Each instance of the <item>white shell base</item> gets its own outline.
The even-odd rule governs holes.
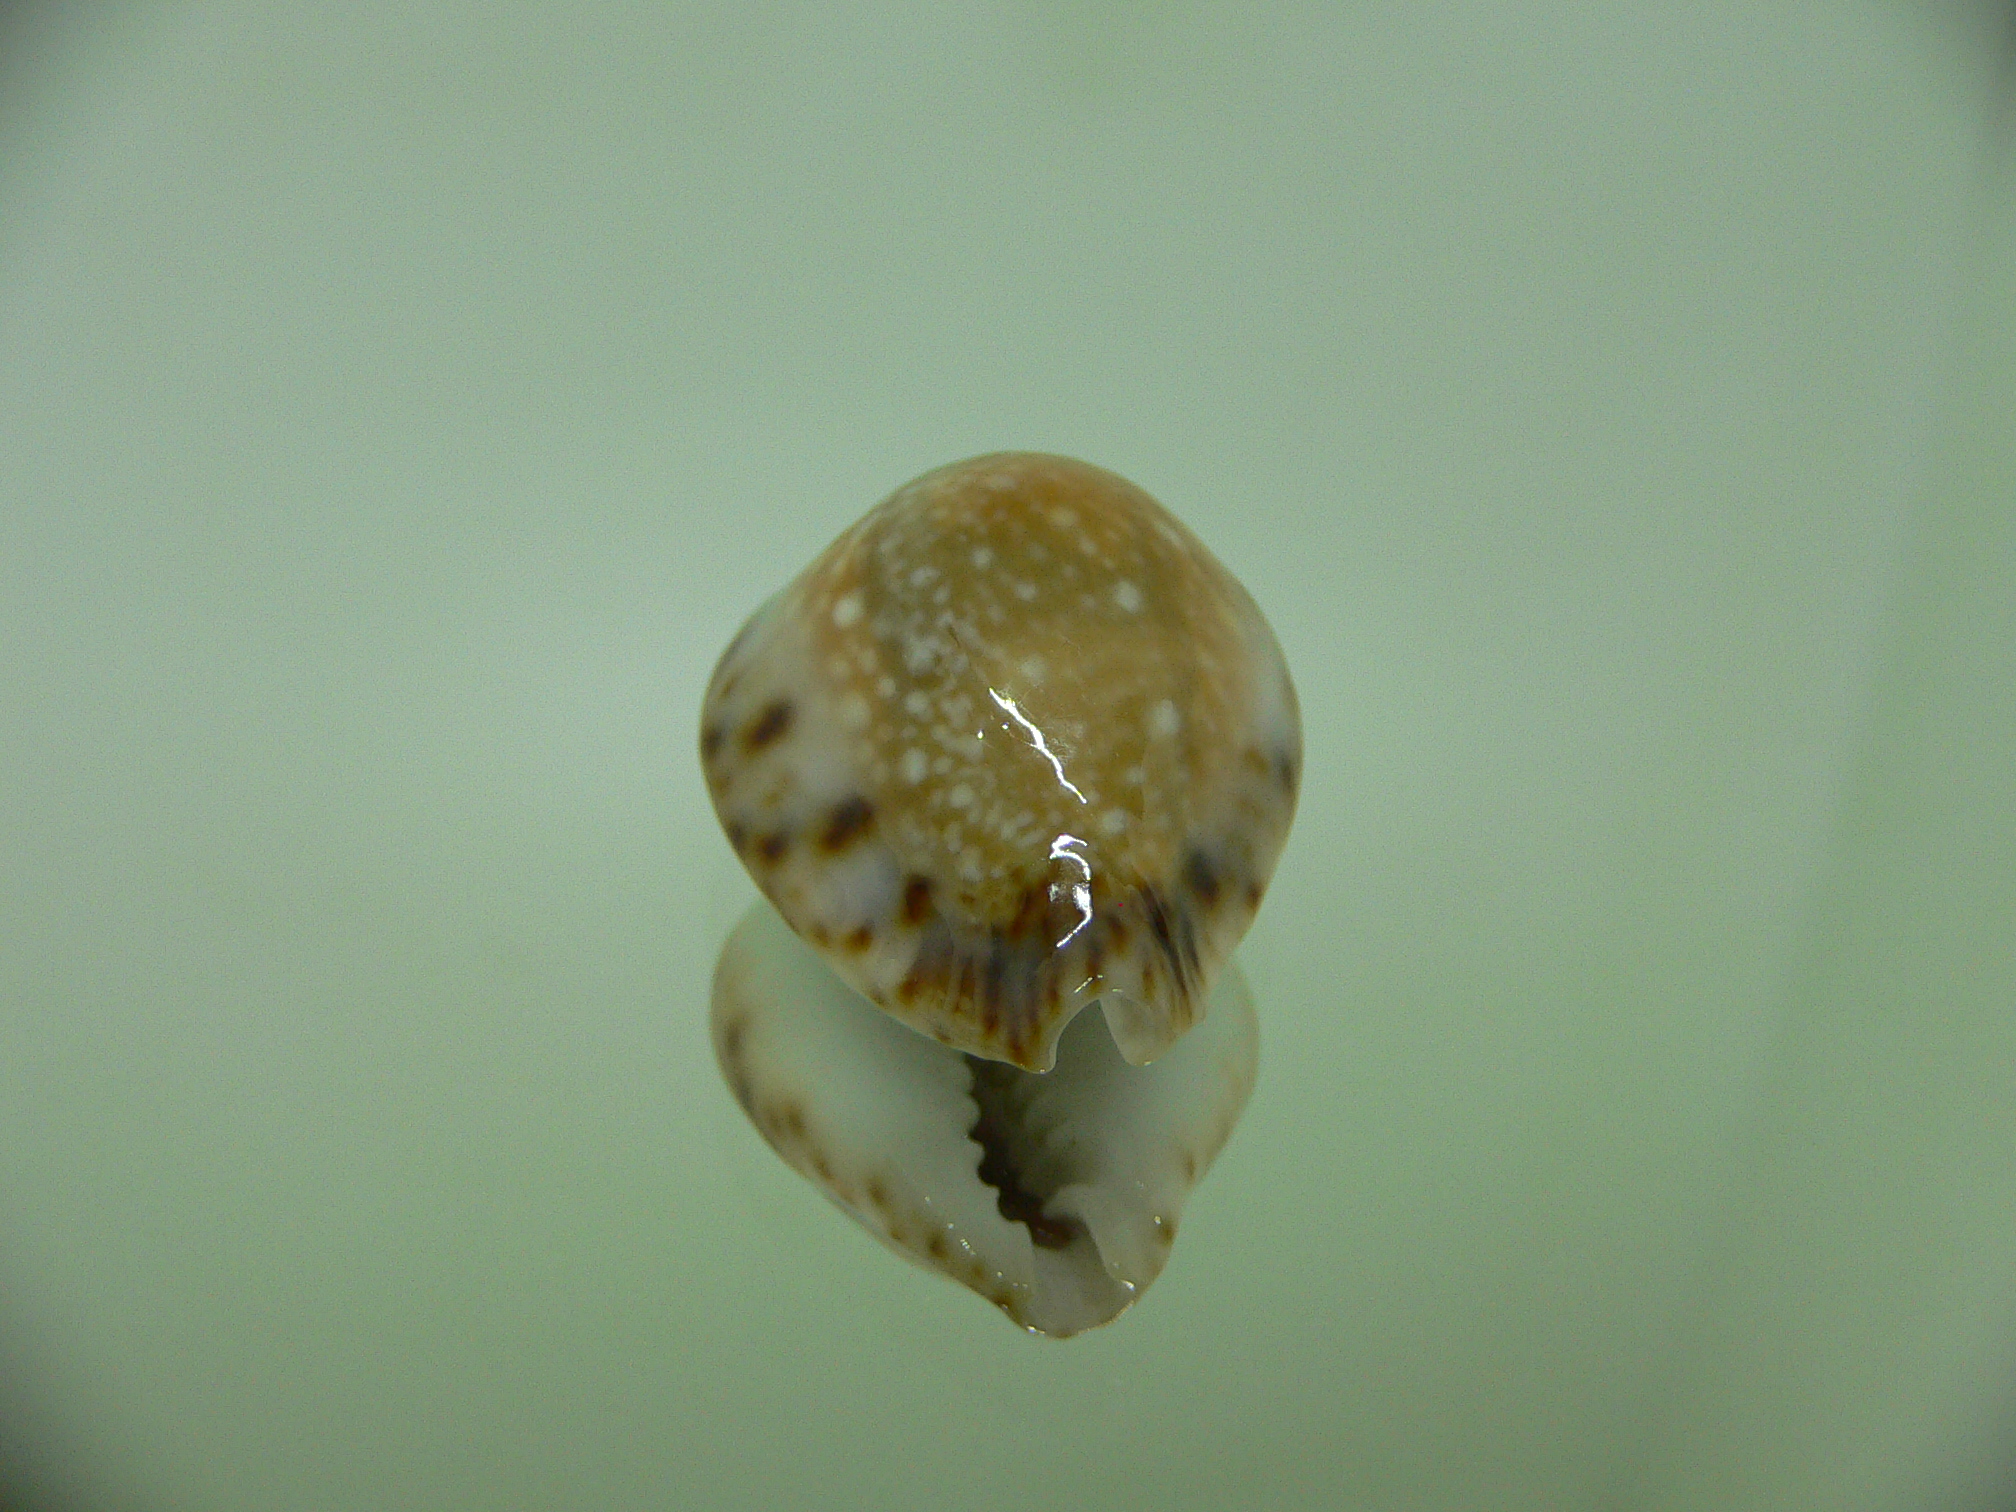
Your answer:
[[[760,900],[732,932],[717,966],[711,1020],[716,1052],[732,1091],[764,1136],[781,1155],[892,1248],[984,1295],[1030,1331],[1062,1338],[1111,1320],[1131,1305],[1162,1270],[1185,1200],[1228,1136],[1250,1094],[1257,1068],[1257,1022],[1241,974],[1229,964],[1210,993],[1204,1020],[1150,1067],[1129,1066],[1116,1050],[1102,1013],[1080,1013],[1061,1037],[1055,1069],[1041,1075],[974,1061],[900,1024],[848,987]],[[980,1082],[990,1111],[988,1152],[973,1136],[981,1118]],[[981,1177],[984,1153],[994,1174],[1009,1170],[1010,1197]]]

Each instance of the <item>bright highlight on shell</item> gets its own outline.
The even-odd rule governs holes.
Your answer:
[[[1163,1250],[1124,1240],[1113,1202],[1149,1204],[1136,1219],[1167,1222],[1230,1128],[1252,1082],[1252,1035],[1212,1034],[1172,1072],[1161,1061],[1208,1013],[1249,1014],[1241,988],[1213,992],[1262,898],[1293,814],[1302,750],[1293,686],[1269,627],[1244,589],[1176,519],[1124,478],[1064,457],[1010,452],[928,472],[870,512],[752,617],[721,657],[703,705],[701,757],[720,822],[766,898],[828,977],[750,960],[751,923],[732,937],[716,976],[715,1039],[730,1084],[772,1144],[889,1242],[988,1295],[1032,1329],[1065,1334],[1118,1314],[1160,1268]],[[909,1145],[867,1138],[848,1109],[863,1100],[931,1101],[925,1089],[857,1069],[888,1062],[892,1042],[903,1065],[937,1063],[961,1090],[938,1121],[937,1183],[954,1178],[1047,1259],[1031,1271],[992,1251],[978,1273],[979,1236],[925,1232],[864,1193],[920,1190],[909,1212],[946,1213],[949,1193],[898,1167]],[[880,1050],[805,1064],[786,1052],[852,1016],[833,1004],[874,1006],[916,1039],[869,1038]],[[1182,1179],[1142,1183],[1138,1167],[1155,1150]],[[1091,1172],[1128,1169],[1134,1196],[1108,1195]],[[1066,1028],[1095,1003],[1106,1034]],[[811,982],[829,1000],[810,1021],[803,1004]]]

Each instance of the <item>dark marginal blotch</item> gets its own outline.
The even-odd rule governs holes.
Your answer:
[[[788,699],[778,698],[767,704],[743,734],[743,744],[746,751],[752,754],[762,751],[783,737],[789,731],[794,715],[793,705]]]
[[[837,804],[830,812],[819,838],[820,847],[829,854],[843,851],[867,834],[874,824],[874,805],[857,794]]]

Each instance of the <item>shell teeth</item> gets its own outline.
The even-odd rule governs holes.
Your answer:
[[[1162,1270],[1187,1194],[1208,1167],[1245,1104],[1257,1067],[1257,1033],[1251,1003],[1235,967],[1221,974],[1203,1024],[1152,1067],[1130,1067],[1094,1023],[1077,1024],[1060,1038],[1056,1069],[1043,1077],[975,1059],[914,1034],[852,993],[766,904],[756,903],[730,936],[716,970],[711,1033],[730,1089],[777,1152],[890,1247],[982,1294],[1031,1331],[1063,1337],[1109,1321],[1132,1304]]]

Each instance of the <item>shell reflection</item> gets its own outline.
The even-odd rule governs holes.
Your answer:
[[[1152,1067],[1132,1067],[1122,1060],[1098,1015],[1083,1015],[1061,1036],[1054,1070],[1040,1075],[963,1054],[910,1031],[843,984],[764,902],[757,901],[728,939],[715,974],[711,1033],[724,1076],[744,1110],[779,1154],[894,1250],[969,1287],[1031,1331],[1061,1338],[1107,1322],[1129,1307],[1164,1268],[1188,1194],[1226,1140],[1251,1091],[1257,1066],[1257,1024],[1236,965],[1220,973],[1201,1022]]]
[[[735,1095],[776,1149],[891,1246],[981,1292],[1033,1331],[1064,1336],[1116,1317],[1162,1269],[1185,1197],[1223,1144],[1251,1089],[1258,1050],[1251,1004],[1229,957],[1257,911],[1292,819],[1302,758],[1297,699],[1272,631],[1244,589],[1176,519],[1127,480],[1066,457],[1004,452],[927,472],[869,512],[751,617],[716,666],[702,709],[701,760],[722,827],[771,907],[759,904],[730,937],[716,972],[713,1017],[716,1051]]]

